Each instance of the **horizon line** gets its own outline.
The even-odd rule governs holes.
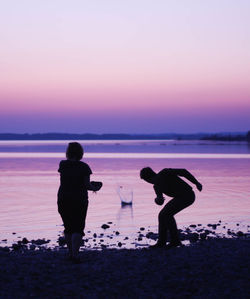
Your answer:
[[[48,134],[69,135],[130,135],[134,136],[143,135],[147,136],[152,135],[187,135],[214,134],[247,134],[250,130],[249,128],[248,130],[242,131],[220,131],[200,132],[191,132],[185,133],[181,132],[181,133],[174,132],[154,133],[115,133],[111,132],[107,133],[99,133],[87,132],[81,133],[69,132],[71,133],[63,132],[56,132],[50,131],[41,133],[41,132],[30,133],[26,132],[22,133],[10,132],[0,132],[0,135],[44,135]]]

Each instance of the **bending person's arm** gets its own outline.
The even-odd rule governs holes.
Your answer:
[[[155,202],[157,205],[161,205],[164,203],[165,197],[164,199],[163,194],[159,188],[159,186],[158,188],[155,184],[154,187],[154,189],[157,197],[155,198]]]
[[[198,190],[201,191],[202,189],[202,184],[199,182],[197,180],[190,172],[185,169],[169,169],[170,172],[174,174],[180,176],[184,177],[194,184],[195,184]]]
[[[157,198],[164,198],[163,195],[162,191],[160,189],[157,185],[153,185],[155,186],[153,187],[156,194]]]

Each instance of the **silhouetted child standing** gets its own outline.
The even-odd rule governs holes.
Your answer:
[[[181,244],[176,223],[174,216],[176,214],[185,208],[191,205],[195,200],[195,194],[192,189],[193,188],[178,176],[184,177],[194,184],[200,192],[202,190],[202,186],[196,179],[192,174],[185,169],[174,169],[166,168],[162,170],[158,173],[156,173],[149,167],[147,167],[142,169],[140,173],[140,177],[147,182],[153,184],[154,189],[157,196],[155,200],[156,204],[161,205],[164,203],[164,199],[163,194],[168,196],[173,197],[163,208],[159,213],[158,224],[159,224],[158,228],[159,238],[156,244],[150,247],[157,248],[170,248],[180,246]],[[170,235],[170,243],[166,246],[167,236],[168,231]]]
[[[58,211],[60,214],[63,221],[65,237],[69,252],[70,257],[72,261],[78,263],[80,260],[78,255],[82,237],[85,226],[85,221],[87,213],[88,203],[88,190],[97,191],[101,188],[102,184],[100,183],[90,182],[90,176],[92,172],[88,164],[81,161],[84,152],[82,147],[78,142],[73,142],[68,144],[66,155],[67,160],[61,160],[58,171],[60,174],[60,186],[58,192]]]

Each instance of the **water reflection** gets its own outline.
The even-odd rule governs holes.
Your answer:
[[[123,204],[119,210],[117,214],[117,222],[118,224],[124,222],[124,221],[127,222],[130,220],[133,222],[133,205],[131,204]]]
[[[162,152],[156,153],[126,153],[100,152],[96,153],[86,152],[85,154],[85,158],[94,158],[121,159],[161,159],[165,158],[172,159],[182,159],[186,158],[195,159],[250,159],[250,154],[246,153],[160,153]],[[65,153],[55,152],[0,152],[0,158],[61,158],[61,159],[65,157]]]
[[[153,168],[159,170],[164,167],[189,169],[203,182],[205,187],[203,192],[198,194],[196,202],[187,213],[183,212],[177,220],[181,225],[200,223],[204,224],[221,219],[230,223],[234,221],[247,221],[249,217],[249,186],[250,170],[249,166],[250,156],[247,145],[217,145],[209,152],[211,148],[201,144],[195,153],[188,148],[192,142],[190,140],[189,145],[185,141],[187,152],[166,152],[172,149],[167,142],[166,146],[145,143],[137,152],[124,153],[120,152],[115,153],[103,152],[106,148],[99,152],[86,152],[86,158],[93,158],[90,162],[96,179],[104,182],[105,186],[99,196],[100,200],[91,199],[91,209],[88,215],[88,229],[95,232],[99,226],[109,220],[113,222],[111,229],[121,232],[119,241],[123,241],[127,235],[130,241],[138,238],[138,227],[151,227],[151,231],[156,231],[157,223],[158,206],[152,205],[152,188],[142,183],[137,172],[142,168],[149,165]],[[48,238],[56,242],[58,231],[63,230],[56,226],[61,223],[56,210],[56,195],[59,179],[57,171],[59,159],[64,159],[64,152],[58,152],[56,147],[54,152],[15,152],[15,142],[9,152],[0,142],[0,163],[1,207],[0,214],[1,240],[6,239],[10,240],[15,237],[25,237],[29,239]],[[133,200],[133,205],[126,205],[122,207],[120,202]],[[114,183],[119,187],[119,197],[115,194]],[[184,150],[184,140],[182,146]]]

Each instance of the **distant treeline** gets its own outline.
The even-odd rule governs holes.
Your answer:
[[[246,141],[250,142],[250,131],[246,132],[248,133],[242,134],[243,133],[239,134],[213,134],[206,136],[205,136],[200,139],[204,140],[208,140],[229,141]]]
[[[159,139],[163,140],[168,139],[199,139],[205,136],[204,134],[111,134],[94,134],[86,133],[82,134],[64,133],[43,133],[27,134],[29,133],[24,134],[4,133],[0,133],[0,140],[142,140],[147,139],[154,140]]]
[[[171,139],[178,140],[210,140],[233,141],[246,141],[250,142],[250,130],[246,133],[223,133],[211,134],[207,133],[185,134],[168,133],[164,134],[94,134],[86,133],[82,134],[62,133],[42,133],[28,134],[0,133],[0,140],[141,140],[145,139],[154,140],[160,139],[161,140]]]

